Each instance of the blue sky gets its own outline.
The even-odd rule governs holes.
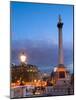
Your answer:
[[[19,62],[17,58],[19,52],[24,51],[26,54],[28,59],[28,63],[35,64],[41,68],[45,69],[46,70],[52,66],[54,66],[58,64],[58,32],[57,25],[59,13],[61,15],[63,23],[64,23],[63,30],[63,36],[64,54],[64,63],[66,66],[71,65],[72,65],[73,61],[73,6],[67,5],[59,5],[43,4],[27,3],[15,2],[11,2],[11,23],[12,45],[12,62],[18,63]],[[46,66],[48,67],[43,67]]]

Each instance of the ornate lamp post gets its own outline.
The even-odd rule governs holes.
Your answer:
[[[24,52],[22,53],[21,53],[19,57],[21,64],[21,72],[19,73],[21,73],[20,77],[21,75],[20,80],[20,85],[24,85],[23,82],[24,77],[23,79],[24,74],[22,66],[23,68],[25,66],[27,57],[26,56]]]

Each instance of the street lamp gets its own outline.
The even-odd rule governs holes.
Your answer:
[[[21,63],[26,63],[26,58],[27,58],[25,54],[24,55],[24,51],[20,56],[20,59]]]

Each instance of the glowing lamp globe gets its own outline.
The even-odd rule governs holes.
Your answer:
[[[21,53],[20,60],[22,63],[26,62],[26,57],[23,53],[22,55]]]

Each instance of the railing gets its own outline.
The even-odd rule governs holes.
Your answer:
[[[15,98],[26,97],[30,97],[34,96],[33,93],[33,91],[32,90],[36,87],[32,87],[20,86],[16,86],[18,87],[11,88],[11,98]],[[44,96],[48,96],[48,95],[52,96],[56,96],[67,95],[72,95],[73,93],[73,89],[72,88],[68,88],[64,87],[62,88],[58,87],[60,88],[56,87],[46,86],[48,87],[45,87],[44,93],[46,93],[42,95]],[[27,91],[27,87],[28,89],[30,91]],[[41,91],[42,91],[42,90],[41,89]],[[41,97],[41,94],[40,95]]]
[[[55,96],[66,95],[72,95],[74,92],[75,91],[71,88],[65,88],[67,87],[59,88],[61,87],[57,88],[59,87],[54,87],[54,88],[49,86],[47,87],[46,88],[46,94],[49,95]]]
[[[11,96],[11,98],[17,98],[30,96],[32,95],[32,94],[31,90],[30,92],[27,92],[26,86],[19,86],[17,87],[11,88],[10,94]]]

